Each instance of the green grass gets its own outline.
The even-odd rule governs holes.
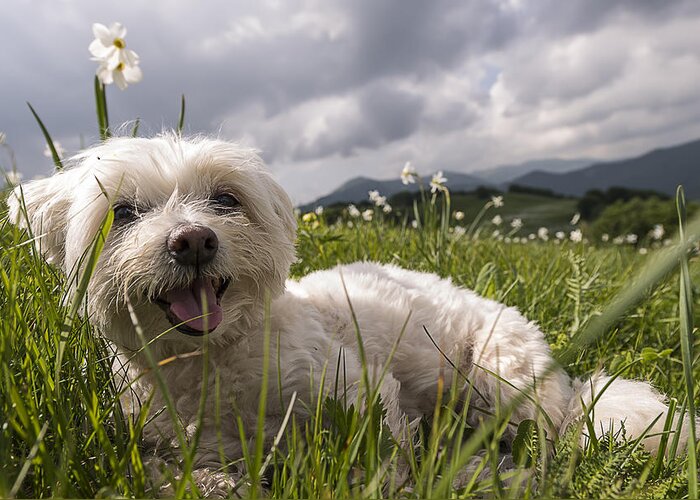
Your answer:
[[[490,239],[453,238],[441,223],[439,205],[426,207],[427,222],[420,230],[383,223],[379,213],[373,222],[329,226],[312,220],[301,224],[298,251],[300,259],[292,271],[296,277],[341,263],[369,259],[437,273],[486,296],[518,307],[527,317],[538,322],[569,373],[582,376],[602,367],[622,375],[649,380],[684,407],[688,398],[684,366],[696,381],[700,379],[697,355],[684,361],[684,354],[699,352],[697,335],[680,331],[698,323],[698,292],[692,286],[700,276],[697,256],[691,259],[683,281],[687,304],[681,307],[676,257],[658,258],[659,252],[641,255],[631,247],[596,247],[584,244],[544,242],[508,244]],[[381,421],[382,405],[374,390],[368,391],[364,412],[320,396],[311,420],[301,422],[293,416],[280,434],[276,449],[249,449],[246,459],[252,485],[243,495],[283,497],[453,497],[460,496],[537,497],[688,496],[687,457],[680,449],[677,458],[651,457],[634,443],[606,438],[579,449],[577,428],[553,443],[545,444],[540,426],[523,425],[515,449],[521,468],[509,473],[492,472],[499,459],[499,438],[507,420],[507,411],[475,428],[468,426],[456,386],[449,389],[433,415],[417,425],[415,437],[399,447]],[[37,258],[23,233],[5,222],[0,225],[0,406],[0,496],[38,497],[153,496],[142,462],[140,435],[147,415],[134,422],[122,414],[111,372],[111,352],[70,304],[62,275]],[[513,193],[500,213],[536,220],[525,201],[519,206]],[[451,207],[476,213],[477,203],[455,195]],[[180,494],[196,496],[187,474],[174,485]],[[612,314],[621,297],[625,299],[623,313]],[[649,262],[660,262],[644,275]]]
[[[504,206],[500,208],[494,208],[489,211],[487,221],[499,213],[504,220],[501,230],[510,230],[509,222],[515,218],[520,218],[524,224],[519,234],[523,236],[536,231],[541,227],[546,227],[551,231],[573,229],[569,223],[572,217],[577,211],[576,207],[578,200],[573,198],[557,198],[517,192],[503,193]],[[466,215],[468,220],[474,217],[480,210],[487,200],[481,199],[474,194],[465,194],[457,193],[452,196],[452,210],[462,210]]]

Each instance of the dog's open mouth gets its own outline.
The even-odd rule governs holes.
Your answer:
[[[202,336],[206,331],[213,332],[223,319],[223,312],[220,303],[222,297],[230,282],[228,279],[220,278],[216,279],[204,278],[196,278],[188,287],[171,289],[154,300],[165,312],[167,318],[176,329],[182,333],[193,336]]]

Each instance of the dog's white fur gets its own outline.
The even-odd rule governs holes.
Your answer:
[[[142,348],[144,337],[156,361],[177,357],[159,369],[185,429],[191,432],[196,422],[205,356],[180,356],[202,347],[202,339],[179,333],[152,299],[172,289],[187,287],[196,277],[230,279],[231,284],[221,300],[223,320],[208,337],[210,370],[208,394],[196,463],[203,487],[231,483],[206,469],[218,467],[220,445],[229,461],[243,455],[234,416],[239,414],[249,435],[254,435],[262,377],[265,300],[270,297],[271,373],[265,435],[274,436],[294,392],[300,397],[294,411],[303,416],[315,399],[325,371],[326,393],[334,390],[338,356],[343,357],[340,376],[351,400],[358,394],[362,372],[350,304],[357,319],[368,361],[376,374],[387,361],[391,368],[380,386],[389,425],[397,435],[405,422],[433,412],[441,373],[447,389],[455,375],[424,331],[428,330],[447,358],[457,364],[475,389],[472,405],[491,411],[514,400],[522,389],[532,396],[517,403],[512,418],[514,423],[546,413],[558,431],[581,417],[583,410],[610,380],[600,374],[585,382],[572,382],[560,367],[548,371],[552,364],[550,349],[536,325],[523,317],[516,309],[483,298],[436,276],[373,263],[357,263],[314,273],[298,281],[287,280],[289,269],[295,258],[295,221],[291,200],[267,172],[255,152],[224,141],[165,134],[151,139],[114,138],[73,158],[72,166],[50,178],[26,183],[9,198],[11,220],[30,228],[44,257],[74,278],[80,274],[85,250],[89,248],[111,204],[126,204],[138,211],[134,221],[113,226],[89,286],[87,309],[91,320],[117,348],[122,360],[127,360],[130,380],[148,371],[150,365]],[[627,437],[639,437],[658,416],[645,443],[651,451],[657,448],[667,409],[662,396],[645,383],[619,379],[612,382],[599,399],[593,412],[597,431],[625,426]],[[189,224],[207,226],[218,236],[219,248],[213,261],[199,268],[177,264],[166,248],[167,237],[176,228]],[[165,454],[177,442],[171,417],[162,411],[145,430],[146,439]],[[155,390],[154,409],[164,404],[151,370],[134,385],[142,402]],[[212,206],[212,197],[222,192],[234,195],[242,205],[224,213]],[[219,422],[214,416],[215,373],[222,391]],[[392,360],[387,359],[405,324],[405,331]]]

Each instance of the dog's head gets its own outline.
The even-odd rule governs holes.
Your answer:
[[[69,278],[81,275],[88,252],[110,207],[114,210],[114,222],[88,288],[88,314],[115,343],[132,349],[140,346],[127,305],[132,304],[136,319],[150,339],[172,329],[163,339],[182,340],[211,332],[211,338],[232,339],[261,318],[265,296],[273,298],[282,292],[289,268],[295,257],[294,246],[296,225],[291,202],[280,186],[274,181],[255,152],[227,142],[201,138],[183,139],[173,134],[150,139],[114,138],[77,156],[70,167],[49,178],[30,182],[17,188],[9,200],[11,220],[29,228],[47,261],[62,268]]]

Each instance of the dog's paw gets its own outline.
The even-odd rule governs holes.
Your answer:
[[[216,469],[206,468],[195,469],[192,473],[192,478],[197,486],[200,494],[205,498],[226,498],[231,496],[235,492],[238,497],[244,492],[245,486],[237,484],[241,474],[224,472]]]

